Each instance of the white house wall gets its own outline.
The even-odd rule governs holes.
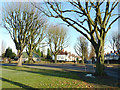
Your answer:
[[[66,55],[57,55],[57,59],[59,62],[59,60],[63,61],[67,60],[67,59]]]
[[[60,61],[77,61],[75,60],[76,58],[70,56],[70,59],[68,55],[57,55],[57,60]],[[55,60],[54,56],[52,56],[52,59]]]

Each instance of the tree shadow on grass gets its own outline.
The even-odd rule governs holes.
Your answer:
[[[78,80],[85,81],[85,82],[94,84],[103,85],[115,87],[120,87],[120,82],[119,84],[118,80],[116,80],[113,78],[108,76],[100,77],[90,78],[92,77],[88,77],[84,76],[88,73],[86,72],[84,72],[80,71],[82,72],[73,71],[69,71],[65,69],[62,71],[53,70],[39,69],[36,68],[32,69],[34,68],[24,67],[24,70],[23,70],[19,68],[15,68],[17,69],[13,68],[16,66],[12,66],[10,67],[5,67],[3,68],[14,70],[26,72],[31,73],[39,74],[48,76],[52,76],[61,77],[73,79]]]
[[[18,86],[22,88],[19,89],[24,89],[27,90],[25,89],[31,90],[35,90],[33,89],[37,90],[36,89],[26,85],[22,84],[18,82],[12,81],[4,78],[0,78],[3,80],[1,81],[9,82],[10,83]]]

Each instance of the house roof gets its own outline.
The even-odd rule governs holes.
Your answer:
[[[72,55],[72,57],[81,58],[80,56],[75,56],[77,55],[70,53],[72,52],[63,51],[65,50],[60,50],[58,54],[59,55],[68,55],[69,59]]]
[[[65,52],[62,50],[60,50],[58,54],[59,55],[67,55],[68,54],[66,50]]]
[[[118,53],[118,51],[113,51],[115,52],[110,51],[110,54],[108,51],[106,55],[105,53],[105,57],[108,56],[116,56]]]

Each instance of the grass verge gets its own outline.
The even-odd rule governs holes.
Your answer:
[[[62,70],[60,71],[55,70],[39,69],[24,67],[8,66],[2,66],[2,88],[21,88],[25,89],[36,88],[119,88],[118,84],[119,86],[118,80],[115,79],[110,77],[96,77],[94,78],[84,76],[88,73],[84,72],[71,72]]]

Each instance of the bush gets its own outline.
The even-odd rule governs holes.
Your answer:
[[[49,49],[48,47],[47,51],[47,55],[46,59],[52,59],[50,50]]]
[[[5,52],[4,58],[5,57],[10,58],[11,59],[15,59],[13,58],[17,55],[14,53],[13,53],[11,48],[9,47],[8,47]]]
[[[12,52],[11,57],[11,59],[14,59],[16,55],[14,52]]]

